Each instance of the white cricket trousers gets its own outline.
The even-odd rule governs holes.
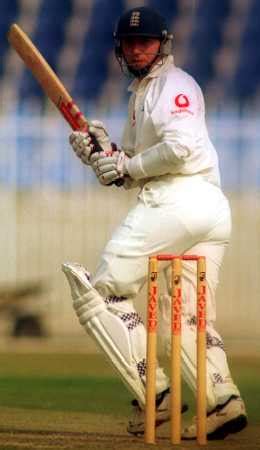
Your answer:
[[[220,188],[206,181],[199,175],[194,176],[166,177],[160,181],[152,181],[145,184],[138,198],[137,204],[129,213],[123,222],[116,230],[105,248],[95,275],[91,281],[100,294],[105,297],[118,299],[116,303],[118,309],[128,318],[136,314],[132,300],[144,285],[147,279],[148,257],[154,254],[165,253],[202,255],[206,257],[207,271],[207,392],[208,411],[212,409],[218,404],[224,402],[232,395],[239,395],[239,392],[231,377],[222,340],[215,328],[216,311],[215,294],[218,283],[219,272],[231,231],[231,221],[229,203]],[[183,376],[194,393],[196,389],[196,263],[184,260],[182,281],[183,297],[182,332],[182,364]],[[170,349],[170,300],[168,294],[161,297],[160,309],[162,318],[161,336],[169,355]],[[130,332],[135,345],[136,353],[141,361],[145,361],[146,335],[144,325],[137,321],[137,329],[132,325]],[[168,387],[168,378],[160,367],[157,371],[157,393]],[[167,281],[171,278],[169,263],[160,263],[159,267],[164,271]],[[170,281],[168,287],[170,291]]]

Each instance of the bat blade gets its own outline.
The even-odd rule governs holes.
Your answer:
[[[28,36],[17,24],[12,24],[8,33],[7,38],[11,46],[12,46],[39,83],[45,93],[56,106],[69,124],[73,130],[78,130],[87,131],[88,127],[88,123],[87,120],[74,102],[72,98],[58,77]]]
[[[12,24],[9,30],[7,37],[10,44],[24,62],[26,66],[32,73],[41,86],[45,93],[56,106],[69,124],[73,130],[88,131],[88,121],[74,102],[72,98],[58,77],[28,36],[17,24]],[[121,177],[110,184],[123,185],[124,181]]]

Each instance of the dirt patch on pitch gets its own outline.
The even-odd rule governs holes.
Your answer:
[[[157,443],[153,446],[144,444],[143,438],[130,437],[126,431],[127,417],[117,417],[113,416],[78,412],[74,413],[61,411],[30,410],[1,407],[0,412],[0,450],[98,450],[141,450],[145,449],[162,450],[173,449],[169,439],[170,433],[170,423],[165,424],[157,429]],[[231,435],[223,441],[212,441],[203,446],[204,450],[260,450],[260,425],[250,425],[239,434]],[[180,445],[174,447],[179,450],[199,450],[196,442],[184,442]]]
[[[64,431],[60,432],[36,430],[1,429],[0,432],[0,450],[25,450],[29,449],[38,450],[48,450],[52,449],[59,450],[78,450],[82,449],[103,450],[125,450],[148,449],[152,446],[144,444],[142,438],[136,438],[129,436],[126,433],[109,431],[100,432],[92,431],[81,432]],[[243,449],[248,450],[259,450],[260,446],[260,429],[256,426],[250,426],[239,434],[229,437],[223,441],[212,441],[202,448],[206,450],[217,450],[221,449],[228,450],[232,449],[239,450]],[[169,439],[168,426],[162,428],[158,431],[157,444],[152,448],[155,450],[164,450],[172,448]],[[196,442],[184,442],[176,448],[180,450],[198,448]],[[111,428],[117,428],[118,424],[111,424]],[[102,421],[97,426],[102,429]]]

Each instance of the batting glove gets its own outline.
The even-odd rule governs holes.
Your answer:
[[[113,153],[112,152],[112,145],[107,131],[105,127],[101,121],[94,120],[89,123],[89,127],[88,132],[84,132],[76,131],[72,132],[69,139],[71,145],[76,155],[80,158],[83,163],[87,165],[91,165],[90,159],[90,155],[95,152],[101,152],[103,151],[109,154]]]
[[[87,165],[91,165],[90,159],[89,159],[94,150],[94,144],[92,143],[92,139],[89,133],[82,132],[78,131],[73,131],[69,137],[69,141],[76,155],[80,158],[83,163]]]
[[[93,140],[94,148],[93,153],[103,151],[107,153],[111,153],[112,151],[112,147],[110,138],[108,133],[104,125],[101,121],[96,120],[92,120],[94,121],[89,122],[89,133]]]
[[[104,152],[98,153],[94,153],[90,158],[91,163],[92,167],[96,174],[99,180],[102,185],[108,185],[112,184],[116,180],[122,180],[123,183],[124,176],[128,174],[127,168],[127,164],[129,159],[123,151],[116,150],[109,156]]]

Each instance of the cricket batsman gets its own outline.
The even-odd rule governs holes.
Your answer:
[[[73,150],[83,163],[92,167],[100,183],[110,189],[113,183],[121,184],[126,189],[139,187],[136,204],[113,234],[102,253],[96,273],[91,276],[83,266],[73,263],[63,263],[63,270],[70,285],[74,308],[80,323],[99,345],[133,395],[133,413],[127,427],[128,432],[137,435],[144,433],[144,419],[146,368],[146,331],[141,318],[133,306],[133,300],[146,282],[148,257],[160,253],[205,255],[207,264],[207,439],[223,439],[230,433],[240,432],[247,424],[247,416],[244,403],[230,373],[222,340],[215,327],[216,314],[215,295],[223,258],[231,234],[231,218],[229,204],[221,189],[217,154],[208,135],[205,120],[205,109],[203,95],[196,81],[187,73],[175,66],[172,54],[172,37],[162,16],[156,11],[148,7],[137,7],[124,13],[118,21],[114,35],[116,57],[124,73],[132,77],[128,114],[120,146],[112,143],[104,124],[96,120],[91,121],[88,133],[73,131],[69,139]],[[190,261],[183,261],[182,362],[183,376],[196,396],[196,266]],[[156,425],[160,425],[170,419],[170,402],[169,381],[163,368],[158,364],[157,369]],[[160,305],[163,324],[164,342],[170,356],[170,297],[163,294]],[[182,439],[196,439],[196,419],[182,431]],[[171,267],[162,266],[170,290]]]

